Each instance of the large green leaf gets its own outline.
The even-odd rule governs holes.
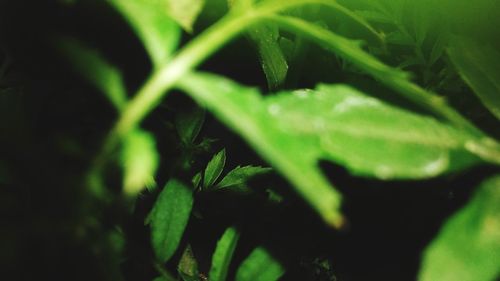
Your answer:
[[[250,255],[246,258],[240,266],[237,271],[235,281],[276,281],[283,275],[285,271],[281,264],[274,259],[264,248],[260,247],[254,249]]]
[[[485,43],[480,43],[469,37],[453,37],[448,48],[448,54],[451,60],[456,67],[460,75],[467,84],[473,89],[475,93],[486,107],[500,120],[500,52],[492,46]]]
[[[120,71],[109,63],[96,51],[91,49],[75,39],[65,38],[60,38],[58,41],[58,48],[66,55],[67,59],[71,61],[73,68],[89,82],[95,87],[104,93],[109,100],[115,107],[119,111],[123,109],[127,101],[126,89]]]
[[[209,275],[209,280],[214,281],[225,281],[226,279],[230,263],[238,241],[240,234],[234,227],[229,227],[224,233],[222,237],[218,242],[214,253],[212,257],[212,263]]]
[[[442,173],[464,168],[476,163],[480,160],[468,151],[477,140],[472,135],[431,118],[402,110],[366,95],[348,86],[342,85],[320,85],[314,90],[302,90],[291,93],[285,92],[263,98],[256,89],[244,87],[226,79],[206,74],[193,74],[184,78],[180,87],[209,109],[219,118],[243,137],[266,159],[294,185],[299,193],[329,222],[337,225],[341,223],[341,217],[338,211],[341,198],[324,177],[318,167],[318,160],[327,159],[343,164],[353,173],[385,179],[404,178],[428,178]]]
[[[160,261],[165,262],[169,260],[175,252],[178,246],[190,217],[193,201],[192,189],[176,179],[171,179],[166,185],[160,194],[151,212],[146,219],[146,223],[149,223],[151,227],[151,237],[153,249],[157,257]]]
[[[171,18],[169,5],[171,1],[163,0],[108,0],[128,21],[140,38],[144,45],[154,65],[158,66],[168,61],[172,54],[178,46],[180,38],[181,31],[177,23]]]
[[[425,251],[421,271],[419,275],[419,281],[453,281],[457,280],[466,281],[495,281],[500,277],[500,176],[496,176],[484,182],[479,188],[469,203],[450,218],[445,224],[438,235]]]
[[[156,147],[156,143],[153,135],[139,129],[135,129],[125,136],[123,140],[122,161],[124,169],[124,190],[126,194],[133,196],[137,195],[144,187],[152,187],[156,184],[154,178],[159,162],[159,156]]]

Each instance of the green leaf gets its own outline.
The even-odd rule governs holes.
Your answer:
[[[167,10],[170,16],[181,26],[188,32],[192,32],[193,25],[196,19],[201,12],[204,6],[205,0],[164,0],[167,6]]]
[[[221,174],[223,170],[225,165],[226,157],[225,149],[223,149],[215,155],[214,156],[208,163],[204,173],[203,184],[203,188],[208,188],[210,187],[214,184]]]
[[[240,266],[237,271],[235,281],[276,281],[283,275],[285,271],[281,264],[274,259],[264,248],[260,247],[254,249],[250,255],[244,260]]]
[[[192,250],[191,245],[188,244],[181,257],[178,266],[178,270],[179,274],[183,280],[184,281],[197,281],[199,280],[199,276],[198,263],[194,255]]]
[[[475,136],[428,117],[412,113],[395,107],[361,93],[353,88],[343,85],[320,85],[314,90],[295,91],[293,94],[285,92],[263,98],[257,90],[239,85],[226,79],[206,74],[192,74],[182,79],[180,87],[205,106],[218,118],[248,141],[261,156],[266,159],[293,184],[302,197],[328,222],[338,226],[342,220],[339,211],[341,197],[324,177],[318,166],[319,159],[328,159],[344,165],[354,173],[386,179],[405,178],[427,178],[446,172],[459,170],[481,161],[470,152],[476,153],[472,147],[481,142]]]
[[[250,190],[247,183],[251,178],[269,173],[273,168],[268,168],[257,166],[247,166],[241,167],[239,166],[232,170],[216,185],[214,189],[227,189],[239,191],[243,192],[247,192]]]
[[[464,37],[453,37],[448,48],[448,54],[453,64],[454,64],[463,80],[473,89],[475,93],[488,110],[500,120],[500,52],[492,46],[486,43],[481,43],[476,41],[472,38]]]
[[[190,217],[193,201],[192,189],[188,187],[181,182],[175,179],[171,179],[166,185],[160,194],[151,212],[146,219],[146,223],[149,223],[151,227],[151,237],[153,249],[157,258],[162,262],[168,261],[176,251]]]
[[[171,1],[163,0],[108,0],[125,18],[129,23],[137,34],[143,43],[147,52],[151,58],[154,66],[157,67],[163,64],[169,60],[172,54],[176,49],[179,43],[181,31],[178,25],[170,16],[169,6]]]
[[[418,280],[423,281],[453,281],[457,280],[466,281],[497,281],[500,274],[500,176],[498,175],[484,182],[478,189],[469,203],[451,217],[447,221],[437,236],[425,250],[421,269]]]
[[[119,70],[109,63],[96,51],[91,49],[75,39],[67,38],[61,38],[57,41],[58,47],[72,64],[76,71],[95,87],[104,93],[109,100],[115,107],[118,111],[122,110],[127,102],[126,88],[123,81],[122,75]]]
[[[159,162],[159,156],[156,147],[155,139],[152,134],[142,130],[136,129],[127,134],[123,140],[122,161],[124,169],[124,190],[127,195],[135,196],[145,187],[155,187],[155,182],[154,178]]]
[[[181,140],[184,144],[188,145],[193,143],[198,135],[201,129],[205,119],[205,110],[197,106],[178,113],[175,118],[175,123],[176,129]]]
[[[288,66],[287,62],[279,44],[279,39],[280,37],[279,30],[276,25],[266,24],[268,25],[259,25],[249,30],[248,33],[249,38],[255,43],[258,53],[260,61],[270,89],[276,89],[283,85],[287,76]]]
[[[232,259],[240,234],[234,227],[231,227],[226,230],[221,238],[218,242],[216,248],[212,257],[212,263],[211,268],[209,274],[209,281],[225,281],[226,279],[230,263]]]

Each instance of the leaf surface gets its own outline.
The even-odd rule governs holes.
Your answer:
[[[419,281],[432,281],[436,280],[447,281],[493,281],[500,277],[500,177],[498,175],[482,183],[468,204],[448,219],[437,236],[425,250],[421,270],[419,276]]]
[[[151,225],[151,238],[153,249],[157,258],[162,262],[168,261],[176,251],[190,217],[193,201],[192,189],[175,179],[170,179],[158,197],[152,210],[145,221]]]
[[[239,166],[232,170],[216,185],[215,189],[226,189],[235,190],[243,192],[249,192],[249,188],[246,183],[252,178],[261,175],[269,173],[273,169],[257,166],[245,166],[241,167]]]
[[[462,37],[453,37],[447,52],[453,64],[454,64],[463,80],[472,88],[474,92],[489,111],[500,120],[500,52],[492,47],[491,45],[479,43],[472,38]]]
[[[276,281],[283,275],[285,271],[281,264],[274,259],[264,248],[260,247],[254,249],[250,255],[246,258],[240,266],[237,271],[235,281]]]
[[[209,280],[214,281],[225,281],[226,279],[230,263],[232,259],[240,234],[234,227],[231,227],[226,230],[221,238],[218,242],[214,253],[212,257],[212,261],[211,268],[209,274]]]
[[[204,188],[208,188],[212,186],[214,184],[221,174],[223,170],[225,165],[226,157],[225,149],[223,149],[215,155],[214,156],[209,162],[205,170],[203,181],[203,186]]]

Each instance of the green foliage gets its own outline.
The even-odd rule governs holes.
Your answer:
[[[193,204],[193,198],[192,189],[176,179],[171,179],[165,186],[157,199],[153,208],[146,221],[151,227],[151,239],[153,248],[157,258],[162,262],[168,261],[176,251],[190,217],[191,211]]]
[[[269,173],[273,169],[257,166],[239,166],[227,173],[227,175],[213,188],[218,189],[224,189],[235,190],[241,192],[246,192],[251,191],[247,184],[249,180],[255,177]]]
[[[465,82],[473,89],[475,94],[479,97],[483,104],[487,108],[500,120],[500,52],[492,46],[488,44],[478,42],[474,38],[460,37],[454,37],[448,49],[448,54],[453,63],[457,68],[459,73]]]
[[[421,271],[419,275],[419,280],[424,281],[438,280],[449,281],[455,280],[472,281],[495,281],[500,275],[500,188],[500,176],[495,176],[482,183],[468,204],[447,220],[436,238],[427,248],[424,253]]]
[[[212,262],[210,271],[209,276],[209,280],[218,281],[225,281],[227,276],[230,264],[235,250],[240,236],[239,232],[233,227],[226,229],[226,230],[221,238],[218,242],[216,248],[212,257]]]
[[[214,156],[208,163],[203,175],[203,187],[206,188],[212,186],[219,177],[221,174],[224,168],[226,159],[226,153],[224,148],[223,150],[222,150],[216,154]]]
[[[252,251],[250,255],[246,258],[240,266],[236,274],[235,281],[275,281],[279,279],[284,273],[284,269],[281,264],[274,259],[269,253],[269,252],[260,246]]]
[[[184,145],[189,145],[193,144],[201,129],[205,119],[205,110],[201,108],[197,107],[193,107],[188,110],[183,111],[176,115],[175,122],[175,126],[179,136]]]
[[[202,10],[205,0],[186,0],[182,1],[174,0],[166,0],[164,9],[166,10],[172,19],[173,19],[188,32],[192,32],[193,26],[197,17]]]

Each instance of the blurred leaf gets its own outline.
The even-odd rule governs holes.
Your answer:
[[[254,42],[258,51],[259,58],[268,83],[268,86],[271,90],[276,89],[283,85],[287,76],[288,66],[287,62],[281,49],[279,43],[279,30],[276,25],[267,24],[265,25],[259,25],[249,30],[248,33],[249,38]]]
[[[159,158],[154,137],[152,134],[139,129],[137,129],[130,132],[123,140],[122,161],[124,169],[124,190],[126,194],[134,196],[140,192],[145,187],[155,187],[155,182],[154,178],[159,162]]]
[[[184,281],[198,281],[199,279],[198,263],[193,253],[191,245],[188,244],[183,253],[180,259],[178,266],[178,270],[179,274],[183,280]]]
[[[425,250],[421,270],[419,276],[419,281],[432,281],[436,280],[445,281],[495,281],[500,277],[500,176],[496,176],[484,182],[478,189],[468,204],[448,219],[437,236]]]
[[[181,182],[175,179],[171,179],[164,188],[157,199],[151,212],[146,219],[146,223],[151,224],[151,237],[153,248],[157,258],[162,262],[168,261],[176,251],[190,217],[193,201],[192,189],[188,187]]]
[[[261,175],[269,173],[273,168],[266,168],[258,166],[247,166],[241,167],[239,166],[232,170],[216,185],[214,189],[227,189],[244,192],[248,192],[250,190],[246,183],[252,178]]]
[[[264,248],[260,247],[254,249],[250,255],[244,260],[240,266],[237,271],[235,281],[276,281],[283,275],[285,271],[281,264],[274,259]]]
[[[184,110],[178,113],[175,118],[175,123],[176,129],[181,139],[184,144],[192,144],[198,135],[201,129],[205,119],[205,110],[201,108],[196,106],[189,109]]]
[[[239,232],[233,227],[229,227],[231,228],[227,228],[220,240],[218,242],[216,248],[212,257],[212,262],[209,274],[209,281],[225,281],[227,276],[228,271],[231,260],[240,236]]]
[[[155,67],[161,65],[170,59],[171,56],[178,46],[181,34],[181,30],[175,21],[170,17],[169,6],[171,1],[163,0],[108,0],[125,18],[133,28],[143,43]]]
[[[57,42],[61,51],[72,64],[76,71],[95,87],[104,93],[109,100],[119,112],[123,109],[127,102],[126,88],[123,81],[122,75],[119,70],[110,64],[97,52],[91,49],[75,39],[65,38],[60,38]]]
[[[453,37],[448,48],[448,54],[453,64],[454,64],[463,80],[473,89],[475,93],[486,107],[500,120],[500,52],[491,46],[485,43],[479,43],[472,38],[464,37]]]
[[[226,79],[208,74],[192,74],[182,80],[180,87],[209,109],[220,119],[244,138],[281,173],[292,182],[301,196],[313,206],[324,218],[327,222],[337,225],[342,221],[338,210],[340,203],[340,194],[333,190],[318,168],[317,163],[320,159],[327,159],[342,164],[356,174],[386,179],[407,178],[426,178],[447,172],[459,170],[480,162],[471,152],[477,152],[471,147],[482,141],[472,135],[431,118],[400,109],[365,95],[350,87],[343,85],[320,85],[314,90],[303,90],[292,92],[284,92],[263,98],[256,89],[244,87]]]
[[[225,149],[223,149],[215,155],[214,156],[208,163],[204,173],[203,182],[203,188],[208,188],[210,187],[214,184],[221,174],[223,170],[225,165],[226,157]]]
[[[167,10],[170,16],[181,26],[188,32],[192,32],[193,24],[195,23],[196,19],[201,12],[204,6],[205,0],[163,0],[166,2]]]

